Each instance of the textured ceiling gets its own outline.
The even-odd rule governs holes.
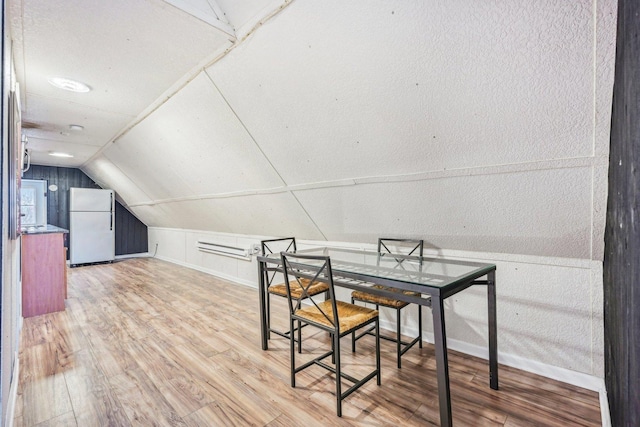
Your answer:
[[[68,0],[45,1],[31,0],[9,1],[15,66],[21,92],[24,133],[34,142],[29,145],[34,163],[79,167],[102,147],[114,139],[175,84],[231,46],[235,37],[171,4],[160,0],[114,0],[108,2],[93,0],[79,2]],[[72,93],[51,86],[46,79],[56,76],[70,78],[88,84],[92,90],[88,93]],[[74,159],[60,160],[48,155],[49,151],[63,151],[74,155]],[[201,11],[208,2],[184,1],[186,6],[193,4]],[[85,126],[83,131],[69,131],[69,124]]]
[[[110,89],[101,102],[78,95],[56,96],[41,78],[51,71],[39,71],[30,42],[52,49],[58,44],[40,41],[46,34],[34,20],[50,20],[46,7],[26,1],[22,20],[23,40],[16,40],[16,70],[26,84],[25,118],[43,126],[29,131],[34,146],[53,141],[61,147],[77,147],[75,163],[104,187],[114,188],[123,202],[148,225],[260,235],[295,235],[301,238],[340,241],[374,242],[377,236],[422,237],[430,247],[578,258],[601,258],[615,30],[615,0],[559,2],[553,0],[467,3],[408,1],[349,2],[300,0],[279,2],[218,0],[212,8],[211,0],[141,1],[104,5],[105,18],[87,18],[86,38],[102,48],[78,47],[86,58],[57,62],[65,72],[84,71],[98,79],[89,85]],[[66,112],[85,117],[93,133],[91,138],[47,130],[51,122],[65,124]],[[72,21],[59,11],[51,15],[81,25],[83,11]],[[71,27],[54,36],[62,40],[71,38]],[[146,12],[158,15],[152,24],[141,18]],[[226,23],[205,23],[222,14]],[[185,11],[196,9],[207,16],[198,18]],[[125,42],[127,33],[135,42]]]

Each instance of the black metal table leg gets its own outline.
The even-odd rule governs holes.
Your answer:
[[[489,354],[490,376],[490,387],[495,390],[498,390],[498,364],[497,341],[497,329],[496,306],[496,295],[495,270],[487,274],[488,280],[487,288],[488,302],[488,322]]]
[[[452,426],[450,391],[447,350],[444,313],[443,300],[438,296],[432,296],[431,301],[433,320],[436,361],[437,378],[440,413],[440,425],[444,427],[448,427]]]
[[[267,265],[265,263],[258,261],[258,282],[259,302],[260,324],[261,332],[262,350],[268,350],[268,335],[267,326],[266,312],[266,308],[265,281],[265,273],[264,269]]]

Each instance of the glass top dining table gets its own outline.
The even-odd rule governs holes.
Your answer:
[[[496,265],[460,260],[402,255],[341,248],[319,247],[295,251],[299,254],[330,256],[334,277],[334,285],[390,297],[408,302],[431,307],[432,311],[441,426],[452,426],[444,306],[445,299],[472,286],[486,286],[488,306],[488,334],[490,385],[492,389],[498,389],[498,380],[495,275]],[[258,256],[260,310],[262,349],[267,351],[269,338],[266,314],[266,296],[270,272],[280,271],[280,253]],[[398,289],[417,292],[419,296],[411,293],[395,292],[375,287],[372,285],[382,285]]]

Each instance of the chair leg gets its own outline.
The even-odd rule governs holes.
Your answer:
[[[334,363],[335,365],[335,344],[333,335],[335,335],[336,334],[331,335],[330,333],[331,342],[332,356],[331,360],[333,365]]]
[[[271,336],[270,335],[271,331],[270,320],[270,294],[267,290],[266,295],[266,314],[267,334],[267,340],[270,340]]]
[[[302,344],[301,331],[302,323],[299,319],[297,322],[298,331],[297,329],[298,335],[298,352],[301,353],[302,353]],[[293,336],[293,331],[292,329],[290,334]]]
[[[354,352],[355,354],[356,348],[356,332],[355,329],[352,333],[352,352]],[[353,305],[355,302],[353,297],[351,297],[351,304]]]
[[[376,323],[375,335],[376,333],[376,359],[377,379],[377,385],[380,386],[381,384],[380,358],[380,330],[379,319],[377,319],[375,325]]]
[[[421,305],[417,305],[418,309],[418,316],[419,326],[418,324],[419,330],[419,348],[423,348],[422,331],[422,307]]]
[[[397,334],[396,338],[397,356],[397,363],[398,369],[401,369],[401,352],[402,348],[401,335],[401,315],[400,308],[396,308],[397,324]]]
[[[342,416],[342,404],[341,381],[341,374],[340,351],[340,338],[338,333],[333,333],[333,353],[335,360],[336,384],[337,410],[337,416],[340,417]]]
[[[290,336],[290,349],[291,369],[291,387],[295,387],[295,341],[293,331],[294,322],[292,318],[290,318],[290,327],[291,333],[289,334]]]

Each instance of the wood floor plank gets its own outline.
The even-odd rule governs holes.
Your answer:
[[[193,427],[220,426],[238,427],[251,426],[260,426],[264,425],[261,421],[252,419],[251,417],[247,417],[246,411],[242,408],[238,406],[231,407],[223,403],[212,403],[185,417],[185,422],[188,426]]]
[[[80,427],[87,424],[80,424],[76,419],[74,412],[70,411],[72,412],[67,412],[54,418],[48,420],[38,424],[37,427]]]
[[[126,351],[123,343],[113,339],[109,340],[105,340],[98,336],[93,336],[90,340],[91,349],[101,373],[107,378],[124,373],[126,370],[138,368],[138,363],[132,355]]]
[[[67,383],[72,406],[78,425],[115,425],[120,426],[129,424],[121,404],[108,382],[102,373],[96,360],[91,351],[87,349],[74,353],[73,364],[65,370],[64,376]]]
[[[108,379],[109,384],[113,389],[120,400],[125,413],[132,426],[139,426],[162,425],[171,426],[184,426],[186,425],[180,416],[179,417],[173,408],[149,378],[146,373],[139,369],[131,369],[120,375],[115,376]]]
[[[330,426],[418,426],[439,425],[439,405],[433,345],[412,349],[403,356],[403,369],[396,369],[395,344],[381,341],[382,387],[372,381],[348,397],[343,404],[343,418],[336,417],[335,376],[315,366],[296,374],[297,388],[290,387],[289,340],[273,335],[267,352],[260,349],[257,289],[234,284],[184,267],[150,258],[138,258],[106,264],[70,269],[66,311],[25,319],[20,342],[20,369],[14,426],[152,426]],[[500,365],[500,391],[488,388],[488,361],[449,350],[449,366],[454,426],[558,426],[600,426],[599,398],[597,393]],[[341,356],[345,370],[357,376],[374,368],[373,339],[360,339],[357,353],[351,353],[349,337],[344,338]],[[300,363],[330,348],[328,334],[307,327],[303,331],[303,354],[295,356]],[[286,329],[288,314],[285,300],[273,298],[272,318]]]
[[[24,425],[32,426],[51,419],[66,413],[72,411],[72,407],[65,379],[63,373],[57,373],[52,375],[32,381],[25,385],[22,390],[22,401],[25,406],[22,411]],[[44,400],[42,396],[48,396]]]
[[[171,406],[178,416],[182,417],[195,411],[214,401],[205,391],[206,386],[199,379],[195,377],[184,367],[174,362],[166,353],[164,349],[152,340],[146,339],[138,342],[132,342],[125,344],[129,352],[138,362],[138,366],[142,369]]]

